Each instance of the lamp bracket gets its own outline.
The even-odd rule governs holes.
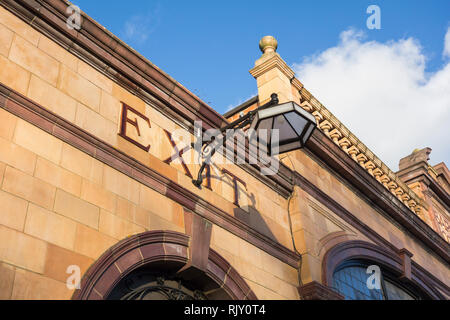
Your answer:
[[[216,153],[216,148],[224,143],[226,139],[223,134],[228,130],[233,129],[240,129],[244,127],[252,122],[256,113],[261,110],[265,109],[278,104],[279,102],[278,96],[276,93],[272,93],[270,101],[254,110],[249,112],[243,116],[220,129],[220,134],[218,139],[213,138],[209,141],[202,143],[201,150],[201,155],[204,160],[203,161],[201,166],[196,180],[192,180],[193,184],[199,188],[200,188],[203,182],[203,172],[207,164],[210,164],[211,158]],[[192,143],[192,147],[195,148],[196,147],[196,143]],[[210,146],[214,141],[215,147]]]

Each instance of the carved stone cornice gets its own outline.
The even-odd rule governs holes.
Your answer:
[[[66,10],[70,3],[64,0],[39,0],[35,1],[19,0],[1,0],[0,4],[34,28],[60,45],[65,49],[90,65],[104,75],[120,85],[152,107],[191,133],[194,131],[193,121],[202,121],[203,128],[220,128],[228,124],[227,120],[172,78],[128,46],[102,26],[97,23],[90,17],[82,13],[82,22],[80,30],[69,30],[66,25],[67,14]],[[287,199],[292,191],[292,185],[283,173],[270,176],[261,175],[258,166],[245,163],[237,165],[242,169]]]
[[[325,165],[329,167],[351,184],[356,189],[363,194],[401,226],[406,229],[418,239],[429,247],[448,263],[450,263],[450,244],[419,216],[423,211],[415,212],[411,212],[408,206],[414,205],[414,199],[409,199],[406,204],[403,198],[398,198],[391,189],[387,188],[370,174],[367,169],[361,166],[349,156],[320,130],[315,130],[310,139],[306,145],[306,149],[320,159]],[[298,173],[295,173],[295,183],[308,193],[321,200],[329,209],[342,218],[358,228],[361,232],[367,236],[372,232],[367,229],[361,224],[357,222],[357,218],[344,209],[333,200],[328,197],[310,182],[306,182],[304,178]],[[389,186],[394,188],[394,182]],[[379,241],[373,238],[372,241]],[[383,241],[384,245],[389,244]],[[394,190],[398,188],[397,185]]]
[[[412,165],[397,172],[398,177],[404,182],[410,184],[416,182],[421,182],[430,189],[437,195],[437,199],[439,199],[447,209],[450,207],[450,196],[444,188],[439,184],[437,180],[432,177],[429,173],[428,168],[421,163],[417,163]]]
[[[106,143],[90,133],[80,128],[63,118],[51,112],[46,108],[38,104],[0,83],[0,108],[4,109],[9,112],[41,129],[53,136],[107,165],[119,171],[129,177],[165,196],[216,225],[245,240],[283,262],[297,269],[300,258],[296,253],[232,215],[197,195],[161,173],[159,165],[144,164]],[[280,171],[291,172],[285,168],[280,168]]]
[[[300,91],[301,99],[300,104],[302,108],[310,113],[316,118],[318,127],[329,138],[363,168],[379,183],[389,190],[401,200],[403,204],[416,214],[420,213],[423,209],[428,210],[428,204],[419,197],[391,170],[353,134],[324,106],[304,87]]]
[[[274,53],[271,57],[265,60],[250,70],[250,74],[255,78],[257,78],[268,71],[274,68],[277,68],[290,80],[294,78],[295,73],[277,53]],[[299,86],[300,81],[295,83]]]

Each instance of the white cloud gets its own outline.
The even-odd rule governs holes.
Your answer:
[[[142,14],[138,14],[131,17],[125,21],[122,34],[123,32],[122,38],[127,41],[129,41],[141,45],[147,41],[151,33],[153,33],[159,24],[160,22],[160,7],[158,3],[155,8],[153,8],[146,13]]]
[[[431,155],[431,163],[445,162],[450,166],[450,62],[434,73],[426,73],[426,58],[418,41],[412,38],[382,43],[374,41],[365,41],[363,33],[349,30],[342,33],[338,45],[311,57],[305,58],[303,62],[293,66],[297,76],[304,84],[306,88],[384,162],[393,170],[397,172],[399,160],[410,153],[416,148],[430,147],[434,150]],[[446,48],[450,50],[449,32],[446,34]]]
[[[445,57],[449,57],[450,59],[450,27],[448,27],[445,37],[444,48],[443,56]]]

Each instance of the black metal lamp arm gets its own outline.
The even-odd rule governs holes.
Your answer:
[[[220,141],[216,145],[222,145],[225,141],[223,134],[225,131],[234,128],[242,128],[249,124],[253,121],[254,115],[259,111],[270,107],[278,104],[279,102],[278,95],[274,93],[271,96],[271,100],[262,106],[254,110],[247,113],[247,114],[224,127],[220,129],[221,135]],[[216,150],[214,148],[205,158],[201,166],[196,180],[192,180],[193,184],[198,187],[201,187],[203,180],[203,172],[206,166],[210,161]],[[205,147],[201,146],[203,150],[211,144],[214,140],[213,141],[209,141],[205,143]],[[195,146],[194,142],[192,145]]]

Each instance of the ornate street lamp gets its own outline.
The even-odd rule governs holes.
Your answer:
[[[278,98],[277,94],[272,94],[269,102],[255,110],[249,112],[242,117],[219,130],[221,134],[212,141],[209,141],[202,145],[201,155],[204,160],[200,169],[196,180],[193,180],[193,184],[200,188],[203,181],[203,172],[207,164],[209,164],[212,157],[219,147],[224,145],[226,137],[222,134],[231,129],[242,129],[251,124],[250,129],[249,141],[255,141],[255,137],[267,136],[267,141],[258,141],[259,146],[267,146],[267,153],[272,156],[302,148],[310,137],[316,126],[315,118],[310,114],[301,108],[298,104],[291,102],[280,104]],[[273,140],[278,138],[278,144]],[[259,134],[264,130],[264,134]]]
[[[268,139],[264,144],[272,147],[267,150],[269,155],[276,155],[302,148],[306,143],[316,126],[316,122],[314,116],[304,110],[297,104],[293,102],[290,102],[273,106],[266,108],[260,108],[255,111],[254,115],[254,119],[250,128],[252,135],[256,135],[262,130],[266,130]],[[274,138],[278,138],[278,144],[272,142]],[[251,142],[253,137],[250,137]],[[278,137],[277,136],[276,132],[278,132]]]

